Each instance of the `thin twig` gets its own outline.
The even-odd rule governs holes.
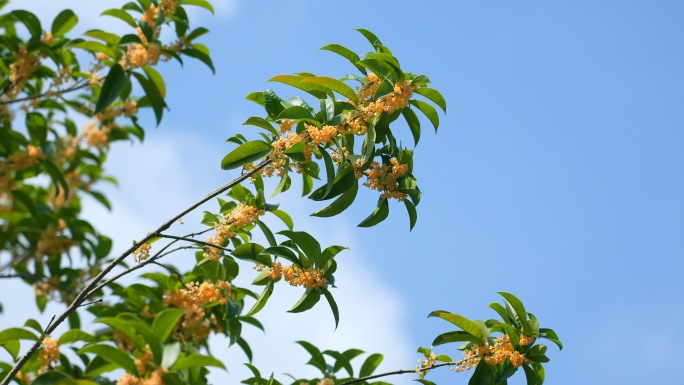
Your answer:
[[[179,219],[191,212],[201,205],[221,194],[247,179],[272,162],[273,161],[267,158],[249,172],[240,176],[218,188],[176,215],[164,223],[155,230],[149,233],[139,241],[136,242],[104,268],[86,287],[82,289],[66,310],[52,323],[46,328],[45,333],[49,334],[68,318],[70,314],[76,311],[80,306],[94,291],[93,291],[109,272],[143,244],[156,237],[169,228]],[[30,348],[16,363],[2,381],[0,385],[8,385],[19,371],[40,347],[42,342],[37,341]]]
[[[181,237],[171,235],[163,234],[159,234],[160,237],[165,238],[196,243],[209,247],[220,249],[224,251],[230,252],[234,251],[233,250],[207,242],[196,240],[191,238]]]
[[[80,307],[84,307],[87,306],[97,303],[101,303],[102,301],[102,299],[97,299],[99,300],[96,300],[81,304]]]
[[[64,90],[54,91],[50,91],[40,94],[12,100],[4,101],[0,101],[0,105],[6,105],[36,99],[50,95],[60,95],[74,91],[80,89],[81,89],[86,87],[90,85],[88,83],[84,83]]]
[[[453,366],[459,364],[460,361],[453,362],[449,362],[437,364],[433,365],[429,367],[413,369],[399,370],[392,371],[363,377],[347,381],[339,385],[348,385],[357,383],[362,382],[373,379],[387,376],[403,374],[424,372],[436,368],[446,366]]]
[[[174,268],[169,265],[164,264],[154,261],[151,263],[154,264],[164,268],[170,271],[176,275],[176,276],[182,285],[183,283],[183,278],[181,274]]]

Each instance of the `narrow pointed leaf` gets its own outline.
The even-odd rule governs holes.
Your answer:
[[[355,102],[357,102],[357,97],[356,93],[353,88],[341,81],[333,78],[320,76],[316,76],[314,77],[309,77],[302,80],[302,83],[310,83],[318,85],[326,88],[336,92],[342,95]]]
[[[426,87],[419,87],[414,90],[416,93],[426,97],[437,105],[446,113],[446,102],[444,98],[439,91],[432,88]]]
[[[471,335],[480,339],[484,338],[482,331],[478,325],[474,322],[460,315],[451,313],[444,311],[433,311],[427,317],[437,317],[445,320],[457,326],[467,333],[471,334]]]
[[[99,99],[96,104],[95,113],[101,112],[103,110],[115,101],[120,95],[127,81],[127,77],[125,72],[121,65],[117,63],[112,66],[104,81]]]
[[[265,142],[257,140],[245,143],[239,146],[224,157],[221,165],[222,169],[227,170],[238,168],[246,164],[264,157],[272,152],[272,148],[271,145]]]
[[[337,199],[328,206],[322,209],[311,214],[312,216],[321,217],[329,217],[334,216],[339,214],[348,208],[354,201],[356,197],[358,190],[358,183],[355,183]]]
[[[420,100],[411,100],[410,103],[419,109],[430,121],[434,127],[436,132],[439,126],[439,116],[436,109],[429,104]]]
[[[378,203],[376,207],[372,213],[357,226],[362,227],[371,227],[381,222],[386,219],[389,213],[389,206],[387,198],[379,198]]]

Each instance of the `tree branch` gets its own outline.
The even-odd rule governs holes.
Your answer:
[[[372,379],[394,375],[404,374],[411,373],[418,373],[445,366],[452,366],[456,365],[460,363],[459,361],[450,362],[442,363],[423,368],[402,370],[397,370],[363,377],[356,379],[347,381],[339,385],[349,385],[357,383],[366,381]]]
[[[221,246],[206,242],[197,240],[191,238],[185,237],[180,237],[171,235],[163,234],[159,234],[160,237],[165,238],[196,243],[209,247],[220,249],[224,251],[231,252],[232,252],[232,249],[229,249]]]
[[[61,95],[67,93],[84,88],[89,86],[88,82],[83,84],[77,85],[67,89],[56,91],[50,91],[40,94],[12,100],[4,101],[0,101],[0,105],[6,105],[36,99],[51,95]]]
[[[176,215],[164,223],[155,230],[149,233],[142,239],[136,242],[104,268],[76,297],[66,310],[56,318],[55,322],[51,323],[45,331],[48,335],[52,332],[83,304],[86,298],[98,290],[94,290],[109,272],[143,244],[159,235],[164,231],[181,218],[194,210],[201,205],[244,181],[272,162],[272,160],[267,158],[253,169],[218,188]],[[20,370],[37,350],[41,347],[42,341],[36,341],[30,348],[13,367],[5,377],[0,385],[8,385]]]

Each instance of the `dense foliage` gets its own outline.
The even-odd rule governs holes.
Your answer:
[[[47,326],[30,319],[18,326],[0,332],[0,342],[11,360],[0,364],[4,384],[102,383],[133,384],[206,384],[209,367],[226,368],[220,358],[209,355],[207,341],[212,333],[225,335],[252,360],[253,351],[242,335],[243,325],[264,329],[256,316],[267,304],[277,284],[300,286],[303,294],[289,312],[309,311],[323,296],[337,324],[340,316],[333,294],[338,255],[344,246],[324,246],[304,230],[296,230],[288,213],[266,199],[288,190],[296,173],[302,177],[303,195],[315,201],[331,201],[312,215],[327,218],[341,213],[353,203],[361,186],[378,192],[377,206],[358,226],[371,227],[387,219],[391,199],[403,203],[413,228],[421,195],[413,169],[413,149],[398,144],[398,131],[408,127],[415,146],[421,137],[421,114],[436,130],[439,125],[438,108],[446,112],[446,102],[426,76],[404,71],[396,57],[373,33],[359,28],[373,49],[362,57],[337,43],[322,47],[349,61],[356,73],[339,78],[303,73],[275,76],[271,81],[287,84],[306,94],[285,99],[270,90],[252,93],[246,98],[264,107],[264,115],[247,118],[245,125],[253,127],[228,139],[236,145],[221,161],[224,170],[241,170],[237,177],[141,238],[119,255],[112,255],[112,240],[83,218],[81,201],[87,194],[109,208],[107,197],[96,189],[103,183],[116,181],[102,172],[112,141],[143,140],[145,131],[138,121],[139,111],[150,108],[158,124],[163,118],[166,91],[163,75],[155,69],[162,61],[199,59],[214,71],[208,48],[197,41],[208,31],[202,27],[192,28],[185,7],[197,6],[214,11],[205,0],[140,0],[101,13],[129,25],[130,33],[121,35],[93,29],[76,38],[67,36],[79,20],[75,13],[66,9],[51,22],[49,30],[32,12],[17,10],[0,15],[0,196],[0,253],[3,277],[34,286],[37,307],[43,312],[48,301],[62,302],[67,308]],[[394,373],[417,372],[423,384],[428,371],[444,365],[461,372],[473,368],[471,384],[502,384],[522,366],[529,384],[543,383],[546,346],[536,342],[543,337],[563,347],[553,330],[541,328],[537,320],[513,294],[503,293],[503,304],[490,304],[502,320],[474,321],[442,310],[430,313],[460,328],[436,337],[433,346],[460,341],[465,358],[454,360],[429,348],[417,349],[425,357],[417,368]],[[322,371],[318,379],[291,379],[293,384],[337,384],[369,381],[389,374],[373,375],[383,356],[368,354],[356,371],[352,362],[364,353],[358,349],[323,351],[304,341],[296,342],[311,354],[310,364]],[[205,212],[201,229],[181,234],[174,225],[184,215],[216,197],[215,212]],[[169,253],[193,253],[197,264],[188,272],[166,263]],[[246,384],[282,383],[246,363],[254,375]],[[261,292],[233,284],[239,273],[255,275],[253,283]],[[79,314],[83,310],[95,315],[96,330],[81,324]],[[142,272],[135,284],[123,286],[116,282],[121,276]],[[283,227],[274,230],[265,223],[264,216],[273,216]],[[279,178],[274,192],[267,192],[264,178]],[[70,330],[58,336],[53,331],[65,321]],[[161,41],[162,30],[172,30],[173,41]],[[123,369],[124,374],[115,379],[108,373]],[[22,350],[21,339],[32,343]],[[163,270],[143,269],[154,264]]]

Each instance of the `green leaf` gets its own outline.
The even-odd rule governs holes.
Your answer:
[[[535,367],[534,368],[529,365],[522,365],[525,372],[527,383],[527,385],[542,385],[544,380],[544,371],[542,365],[534,363]],[[539,368],[539,370],[536,369]]]
[[[410,230],[412,230],[415,225],[417,221],[417,211],[414,204],[410,201],[408,200],[404,200],[404,204],[407,210],[409,216],[410,222]]]
[[[54,371],[48,371],[43,373],[34,379],[31,383],[31,385],[75,385],[96,384],[96,383],[89,381],[79,380],[75,380],[71,377],[65,373]]]
[[[130,14],[123,10],[119,9],[110,9],[102,12],[100,16],[110,16],[115,17],[125,22],[130,26],[134,28],[138,27],[134,18]]]
[[[265,109],[267,113],[272,119],[276,119],[277,117],[285,108],[283,105],[283,101],[273,90],[268,89],[263,92],[263,104]]]
[[[282,246],[273,246],[263,250],[261,254],[275,255],[283,258],[293,263],[298,266],[301,266],[301,262],[294,252],[290,249],[286,247]]]
[[[161,365],[166,368],[169,368],[175,363],[179,356],[181,351],[181,347],[179,342],[174,342],[164,345],[163,350],[163,357]]]
[[[42,29],[40,21],[33,13],[23,10],[15,10],[9,13],[14,16],[14,18],[24,24],[33,38],[40,37],[42,33]]]
[[[12,356],[13,360],[17,361],[16,360],[18,355],[21,347],[19,340],[12,340],[1,344],[2,347]]]
[[[214,14],[214,9],[213,7],[208,1],[204,0],[183,0],[183,5],[192,5],[200,7],[205,9],[209,11],[213,14]]]
[[[414,90],[416,93],[426,97],[437,105],[446,113],[446,102],[442,95],[436,90],[431,88],[425,87],[419,87]]]
[[[316,291],[314,291],[307,289],[303,295],[298,301],[288,312],[297,313],[305,311],[310,309],[318,302],[320,298],[320,294]]]
[[[36,335],[29,331],[24,329],[18,328],[9,328],[0,332],[0,344],[2,344],[13,341],[24,340],[39,341],[39,339]]]
[[[89,345],[82,348],[78,351],[79,354],[88,353],[93,353],[105,360],[122,368],[131,373],[137,373],[137,368],[134,363],[134,360],[125,352],[109,345],[99,344]]]
[[[357,31],[364,35],[369,42],[375,47],[377,45],[382,45],[381,41],[379,39],[376,35],[369,31],[365,29],[361,28],[357,28],[356,31]]]
[[[430,121],[434,127],[436,132],[439,125],[439,116],[436,109],[429,104],[420,100],[411,100],[410,103],[419,109]]]
[[[482,342],[482,339],[464,331],[453,331],[441,334],[434,339],[432,346],[437,346],[448,343],[459,342],[473,342],[477,343]]]
[[[517,326],[520,327],[527,319],[527,313],[523,304],[517,297],[512,294],[505,292],[498,292],[501,296],[505,298],[507,307],[508,307],[509,303],[520,322]]]
[[[349,61],[360,71],[364,74],[366,74],[366,71],[364,67],[357,64],[360,60],[360,57],[354,52],[343,46],[336,44],[330,44],[320,48],[322,50],[327,50],[331,52],[335,53],[345,58]]]
[[[482,333],[482,331],[478,325],[474,322],[460,315],[438,310],[439,311],[434,311],[429,314],[428,317],[437,317],[445,320],[457,326],[467,333],[471,335],[480,339],[480,340],[485,337]]]
[[[58,341],[59,345],[70,344],[79,341],[84,341],[90,343],[96,342],[96,338],[90,334],[78,329],[73,329],[66,332],[61,335]]]
[[[246,315],[246,317],[250,317],[256,314],[265,306],[273,291],[274,285],[272,281],[268,283],[268,284],[255,303],[250,311]]]
[[[172,367],[172,370],[177,371],[184,369],[192,368],[217,367],[224,369],[226,369],[225,365],[219,360],[213,357],[199,354],[193,354],[182,358],[179,358],[176,362]]]
[[[133,74],[138,81],[145,92],[147,99],[150,103],[155,114],[157,124],[159,124],[162,118],[165,105],[164,98],[160,90],[154,82],[143,75],[134,71]]]
[[[273,81],[283,83],[302,90],[310,94],[319,99],[323,99],[331,93],[326,87],[321,86],[317,84],[309,83],[304,83],[302,82],[306,77],[299,75],[278,75],[268,80],[269,82]]]
[[[58,14],[54,20],[51,27],[51,32],[53,36],[58,37],[64,36],[67,33],[78,23],[78,17],[73,11],[69,9],[65,9]]]
[[[495,302],[490,304],[489,307],[496,311],[502,319],[503,321],[507,323],[511,323],[510,319],[506,311],[505,307],[500,304]]]
[[[328,289],[323,287],[321,290],[329,304],[334,317],[335,323],[335,329],[338,327],[339,323],[339,311],[338,307],[334,298]]]
[[[269,212],[274,215],[280,219],[288,228],[290,230],[294,229],[293,228],[293,221],[289,214],[288,215],[285,211],[279,210],[274,210]]]
[[[323,148],[319,148],[321,154],[323,158],[326,169],[326,187],[324,196],[327,196],[331,191],[335,181],[335,169],[333,160],[329,153]]]
[[[326,88],[336,92],[341,95],[342,95],[355,102],[357,102],[357,97],[356,93],[353,88],[341,81],[333,78],[320,76],[312,76],[314,77],[309,77],[302,80],[302,83],[309,83],[319,85]]]
[[[359,377],[365,377],[371,375],[377,368],[383,360],[383,355],[375,353],[367,357],[367,358],[362,365],[359,372]]]
[[[409,108],[403,108],[402,113],[411,131],[414,141],[414,145],[417,145],[420,138],[421,129],[419,120],[417,116],[413,110]]]
[[[381,78],[393,84],[397,82],[399,75],[390,65],[378,60],[374,59],[365,59],[360,61],[359,60],[359,64],[370,70]]]
[[[265,247],[255,243],[245,243],[236,247],[231,254],[235,257],[242,260],[250,261],[262,264],[269,266],[271,265],[271,261],[270,257],[261,254]]]
[[[264,119],[260,117],[250,117],[242,124],[245,125],[249,125],[256,126],[262,128],[263,128],[273,135],[280,135],[278,131],[273,127],[271,123]]]
[[[329,217],[334,216],[339,214],[348,208],[354,201],[356,197],[358,190],[358,183],[355,183],[337,199],[328,206],[311,214],[311,216],[322,217]]]
[[[319,242],[312,236],[309,233],[301,231],[296,231],[284,230],[277,233],[287,237],[296,243],[296,244],[308,258],[314,261],[319,261],[321,253],[321,247]]]
[[[298,106],[293,106],[283,110],[277,117],[276,120],[291,119],[295,120],[302,119],[312,119],[313,117],[310,111],[304,107]]]
[[[178,309],[170,308],[164,310],[156,316],[152,324],[152,329],[156,337],[163,343],[167,340],[176,326],[180,318],[184,315],[184,311]]]
[[[495,373],[493,368],[484,360],[481,359],[467,385],[490,385],[494,384],[494,379]]]
[[[270,246],[275,246],[278,244],[277,243],[273,234],[266,224],[260,220],[257,220],[256,223],[262,231],[264,235],[269,243]]]
[[[264,106],[264,93],[262,92],[252,92],[245,97],[245,99],[253,102],[262,106]]]
[[[184,48],[181,52],[186,55],[197,59],[201,61],[209,67],[215,75],[215,69],[212,61],[208,53],[202,50],[198,49],[199,43],[194,45],[195,48]]]
[[[222,169],[227,170],[238,168],[246,164],[264,157],[271,153],[273,149],[271,145],[262,141],[257,140],[255,141],[248,142],[239,146],[224,157],[221,164]]]
[[[563,347],[563,346],[556,333],[552,329],[544,328],[539,328],[539,337],[542,338],[546,339],[554,343],[558,346],[561,351]]]
[[[120,64],[117,63],[112,66],[104,81],[99,99],[96,104],[95,113],[101,112],[118,98],[122,91],[127,81],[126,73]]]
[[[71,48],[77,48],[85,50],[96,54],[102,52],[106,54],[111,57],[115,56],[114,51],[111,47],[95,41],[82,41],[68,46]]]
[[[376,207],[372,213],[357,226],[362,227],[371,227],[381,222],[386,219],[389,213],[389,206],[387,198],[379,198],[378,203]]]

